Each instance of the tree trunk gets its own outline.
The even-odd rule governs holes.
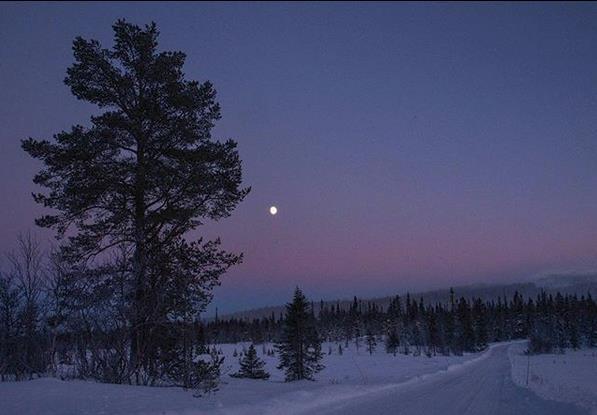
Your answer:
[[[133,260],[133,268],[135,279],[135,295],[133,309],[133,314],[131,328],[131,367],[135,374],[137,383],[139,383],[139,372],[145,365],[146,334],[145,313],[147,309],[145,288],[146,282],[146,257],[145,234],[145,159],[143,142],[139,141],[137,152],[137,159],[134,200],[135,216],[134,227],[135,225],[135,248]]]

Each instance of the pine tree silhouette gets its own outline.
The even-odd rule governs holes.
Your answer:
[[[315,327],[315,320],[309,308],[309,305],[302,291],[297,287],[294,294],[293,302],[287,304],[281,340],[276,346],[280,356],[280,362],[278,368],[285,370],[285,375],[286,381],[291,381],[304,379],[313,380],[313,375],[324,368],[321,362],[323,356],[321,350],[321,341]]]
[[[257,356],[257,353],[252,343],[251,345],[243,358],[239,360],[240,366],[239,371],[229,376],[239,378],[262,379],[268,379],[271,375],[264,370],[265,362]]]

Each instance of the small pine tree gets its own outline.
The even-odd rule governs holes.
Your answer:
[[[325,367],[321,364],[322,357],[321,346],[321,341],[315,327],[315,323],[312,315],[309,309],[309,304],[301,290],[297,287],[294,294],[293,302],[287,304],[281,340],[276,346],[280,360],[278,368],[285,370],[285,377],[286,381],[302,380],[302,379],[313,380],[313,375]]]
[[[240,366],[239,371],[229,376],[239,378],[262,379],[268,379],[271,375],[264,370],[265,362],[258,357],[256,350],[253,345],[251,345],[243,358],[239,360]]]

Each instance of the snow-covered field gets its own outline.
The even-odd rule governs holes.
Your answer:
[[[508,355],[512,366],[512,380],[525,387],[527,357],[522,354],[527,344],[518,342],[511,345],[495,345],[487,352],[459,357],[388,355],[381,344],[372,356],[362,346],[358,352],[353,343],[339,355],[337,344],[324,344],[326,369],[319,373],[315,382],[306,381],[285,383],[283,373],[276,368],[277,357],[264,355],[262,345],[257,346],[258,354],[267,362],[267,369],[272,375],[268,381],[231,378],[227,375],[238,369],[238,357],[233,357],[234,349],[239,352],[247,348],[247,344],[230,344],[218,346],[226,356],[225,372],[220,390],[213,395],[195,398],[192,391],[185,391],[179,388],[157,388],[137,386],[103,384],[81,381],[63,381],[47,378],[24,382],[12,382],[0,383],[0,414],[5,415],[73,415],[134,414],[165,415],[312,414],[335,408],[340,409],[349,403],[359,406],[378,395],[380,404],[394,405],[388,398],[395,396],[404,406],[407,395],[418,406],[417,399],[425,399],[425,405],[434,396],[444,396],[453,385],[451,395],[459,395],[463,388],[474,399],[476,384],[492,396],[499,391],[487,392],[488,383],[486,372],[496,373],[496,381],[509,376]],[[575,403],[597,414],[597,363],[596,350],[584,351],[571,351],[564,355],[531,356],[529,387],[543,398]],[[485,397],[479,397],[482,409],[485,401],[489,407],[496,403]],[[463,396],[449,396],[447,402],[461,402]],[[506,367],[498,377],[499,362],[505,362]],[[546,405],[554,413],[562,412]],[[331,345],[332,355],[327,354]],[[528,399],[521,395],[518,400]]]
[[[565,354],[549,354],[528,356],[523,353],[526,349],[526,344],[515,344],[509,348],[509,355],[512,366],[512,378],[517,385],[529,388],[544,399],[573,403],[589,410],[593,415],[597,415],[597,350],[567,350]],[[528,368],[528,387],[527,384],[527,366]]]
[[[277,357],[264,355],[261,345],[257,346],[259,356],[267,362],[267,369],[272,375],[268,381],[230,378],[228,374],[238,370],[238,358],[233,357],[234,350],[240,352],[249,345],[240,343],[218,346],[226,356],[223,382],[218,392],[210,396],[195,398],[192,391],[184,391],[179,388],[156,388],[136,386],[102,384],[80,381],[62,381],[55,379],[39,379],[28,382],[14,382],[0,383],[0,411],[3,415],[82,414],[96,415],[105,414],[180,414],[184,415],[209,414],[288,414],[305,412],[309,413],[309,409],[324,403],[370,392],[386,385],[398,383],[424,375],[453,368],[479,356],[474,354],[457,357],[436,356],[429,358],[423,355],[419,356],[391,355],[384,352],[382,343],[372,356],[362,346],[358,352],[352,343],[347,347],[342,342],[343,354],[338,355],[338,345],[334,343],[323,344],[325,369],[317,375],[317,380],[285,383],[282,371],[276,369]],[[333,354],[328,355],[330,346]]]

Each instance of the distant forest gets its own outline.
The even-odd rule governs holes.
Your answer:
[[[342,307],[339,301],[335,306],[328,303],[311,304],[311,314],[322,340],[347,345],[352,342],[357,348],[364,346],[369,336],[377,336],[376,341],[383,340],[387,352],[419,355],[456,354],[484,350],[488,343],[518,339],[530,339],[530,353],[563,352],[565,348],[595,347],[597,343],[597,306],[590,293],[579,296],[572,294],[547,294],[544,290],[534,298],[523,298],[518,292],[510,297],[499,297],[495,300],[459,297],[452,289],[448,304],[441,303],[425,304],[422,298],[416,299],[407,294],[403,297],[395,296],[386,309],[373,303],[355,298],[349,307]],[[204,344],[227,343],[246,341],[257,343],[276,342],[284,321],[282,317],[278,318],[273,314],[269,317],[250,319],[237,318],[219,319],[197,327],[199,337]]]

